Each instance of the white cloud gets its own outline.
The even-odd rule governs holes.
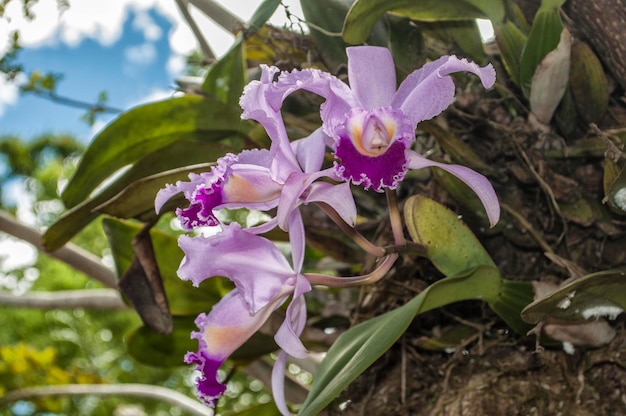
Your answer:
[[[146,11],[139,11],[135,16],[132,25],[133,28],[143,33],[144,37],[147,41],[156,41],[160,39],[162,35],[162,30],[154,21]]]
[[[155,61],[157,54],[156,48],[154,44],[146,42],[142,44],[134,46],[129,47],[124,50],[124,55],[126,60],[131,64],[136,65],[147,66],[151,64]]]
[[[19,93],[18,80],[12,82],[6,81],[4,77],[0,75],[0,119],[6,110],[6,107],[13,105],[17,103],[19,97]]]

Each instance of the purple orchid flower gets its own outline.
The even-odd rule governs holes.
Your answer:
[[[409,148],[415,139],[414,131],[419,122],[430,119],[439,114],[451,104],[454,98],[455,86],[449,75],[454,72],[465,71],[476,74],[486,89],[495,83],[495,71],[491,65],[481,68],[477,64],[452,56],[444,56],[411,73],[396,90],[395,67],[389,50],[381,47],[363,46],[348,48],[348,75],[350,87],[337,78],[320,70],[310,69],[282,73],[265,92],[265,105],[257,105],[249,113],[261,122],[273,111],[279,110],[286,96],[299,89],[306,89],[325,98],[320,111],[324,132],[333,139],[332,145],[336,159],[335,171],[338,178],[381,192],[386,188],[395,189],[408,170],[435,166],[445,170],[461,179],[475,192],[484,205],[491,225],[498,222],[500,211],[498,200],[493,187],[484,176],[464,166],[440,163],[427,159]],[[274,68],[263,68],[265,76],[273,76],[278,70]]]
[[[307,137],[293,142],[273,140],[272,151],[261,149],[245,150],[237,155],[228,154],[219,159],[210,172],[189,175],[189,181],[179,181],[174,185],[168,184],[165,188],[160,190],[155,199],[155,208],[158,213],[167,201],[176,194],[182,192],[191,205],[185,209],[178,208],[176,212],[183,229],[190,231],[197,227],[218,225],[219,223],[214,211],[225,208],[230,209],[245,208],[266,211],[278,207],[277,218],[264,225],[254,228],[257,233],[265,232],[277,225],[287,232],[290,215],[299,205],[315,202],[323,202],[334,208],[342,219],[347,223],[353,225],[356,220],[356,208],[348,183],[342,183],[335,185],[325,182],[314,182],[325,175],[338,180],[332,169],[320,170],[325,149],[325,135],[319,129]],[[290,160],[289,169],[285,169],[285,163],[275,163]]]
[[[226,359],[258,330],[274,311],[278,308],[292,295],[292,300],[287,308],[285,320],[275,335],[275,340],[281,349],[272,373],[272,389],[275,401],[282,414],[289,415],[284,395],[284,378],[287,355],[302,358],[306,357],[308,352],[299,338],[306,324],[306,307],[303,294],[311,290],[310,282],[301,274],[305,245],[303,224],[300,216],[294,212],[290,219],[293,268],[271,241],[243,229],[236,223],[222,227],[223,231],[212,237],[198,237],[180,236],[179,243],[185,254],[178,273],[183,280],[191,280],[196,287],[207,278],[218,275],[227,277],[234,282],[235,288],[215,305],[208,315],[202,313],[195,321],[200,331],[192,333],[192,338],[199,340],[198,352],[189,352],[185,357],[186,363],[194,363],[201,374],[197,380],[198,397],[210,406],[223,394],[226,388],[219,380],[217,370]]]

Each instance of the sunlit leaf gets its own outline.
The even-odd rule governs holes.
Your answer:
[[[478,18],[490,18],[495,22],[501,21],[504,16],[503,2],[498,0],[423,0],[419,2],[412,0],[394,0],[383,2],[376,0],[357,0],[351,8],[346,18],[343,31],[343,36],[346,42],[353,44],[363,43],[370,33],[380,17],[388,11],[419,21],[431,22],[455,20],[470,20]]]
[[[253,30],[257,30],[263,26],[267,22],[275,12],[281,3],[281,0],[264,0],[258,7],[248,22],[248,26]]]
[[[593,317],[606,316],[613,318],[626,309],[626,269],[621,268],[594,273],[584,276],[560,287],[555,291],[527,306],[522,312],[523,319],[532,323],[540,322],[548,318],[554,318],[572,320],[588,319]]]
[[[98,134],[84,154],[78,167],[63,193],[61,198],[68,208],[72,208],[87,198],[97,186],[121,168],[134,163],[149,154],[191,135],[198,135],[209,141],[215,140],[216,136],[222,137],[245,134],[247,124],[240,121],[240,107],[227,105],[215,100],[196,96],[185,96],[144,105],[127,111],[112,122]]]
[[[63,214],[43,235],[42,241],[47,250],[54,250],[68,241],[99,215],[94,210],[119,193],[132,183],[141,178],[182,166],[191,165],[210,161],[214,161],[228,151],[236,151],[241,148],[241,144],[227,136],[225,140],[223,135],[229,132],[216,132],[212,134],[204,132],[195,132],[162,148],[147,154],[136,162],[131,168],[115,179],[105,187],[96,195],[77,205]],[[156,193],[151,196],[145,192],[141,194],[149,200],[135,201],[137,205],[145,207],[152,204]],[[156,213],[149,209],[141,219],[149,219],[156,218]]]
[[[222,102],[231,106],[236,107],[242,94],[246,80],[244,54],[243,41],[243,37],[239,36],[228,52],[216,62],[210,66],[202,86],[202,90],[210,96],[216,98]]]
[[[155,196],[159,190],[163,188],[165,184],[173,184],[180,180],[188,180],[189,172],[198,173],[210,171],[214,163],[203,163],[195,165],[188,166],[167,171],[140,179],[132,183],[121,192],[114,197],[103,204],[94,209],[98,212],[121,218],[127,219],[132,218],[144,221],[155,219],[154,204]],[[184,204],[184,198],[180,197],[180,205]],[[163,212],[167,211],[167,206],[163,208]]]
[[[433,200],[420,195],[416,195],[406,200],[404,210],[404,215],[408,231],[413,241],[426,247],[427,251],[427,256],[437,268],[446,276],[454,275],[481,265],[496,267],[494,262],[473,233],[458,217],[455,213]]]

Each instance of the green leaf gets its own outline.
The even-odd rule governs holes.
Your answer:
[[[211,96],[230,106],[238,107],[239,99],[242,94],[246,80],[243,41],[243,37],[239,36],[234,44],[224,56],[210,66],[202,86],[202,90]]]
[[[180,180],[188,180],[189,173],[200,173],[210,171],[214,163],[204,163],[170,170],[143,178],[133,182],[121,192],[103,204],[93,209],[97,212],[110,215],[119,218],[127,219],[132,218],[142,221],[149,221],[156,218],[154,204],[154,200],[158,191],[163,188],[165,184],[173,184]],[[184,204],[184,198],[174,198],[177,202],[177,206]],[[165,212],[169,209],[166,205],[162,211]]]
[[[427,256],[435,266],[446,276],[454,275],[465,271],[477,266],[488,266],[495,267],[494,262],[473,233],[458,217],[455,213],[433,200],[417,194],[407,200],[404,207],[404,215],[408,231],[413,241],[426,247],[427,251]]]
[[[447,22],[443,26],[451,38],[466,55],[475,61],[480,64],[484,64],[486,60],[486,56],[484,50],[479,28],[475,20],[462,20],[458,21]]]
[[[549,318],[572,320],[589,319],[590,317],[605,316],[614,317],[626,308],[626,269],[622,268],[593,273],[582,277],[560,287],[549,295],[530,304],[522,312],[522,316],[525,321],[532,323],[536,323]]]
[[[310,29],[311,34],[317,45],[323,60],[327,67],[332,72],[341,65],[347,63],[347,56],[345,50],[346,45],[340,35],[343,26],[343,22],[352,0],[300,0],[302,11]],[[330,34],[337,34],[336,36]]]
[[[343,30],[343,37],[346,42],[353,44],[363,43],[369,35],[379,18],[387,11],[419,21],[432,22],[448,20],[468,20],[487,17],[496,22],[502,21],[505,13],[503,1],[497,0],[424,0],[417,2],[413,0],[393,0],[382,2],[378,0],[356,0],[346,17]]]
[[[66,212],[53,224],[46,231],[41,240],[47,250],[54,250],[68,241],[99,215],[95,209],[124,190],[129,185],[135,181],[150,175],[182,166],[214,160],[229,151],[236,151],[242,147],[239,143],[232,145],[235,141],[231,136],[224,140],[223,134],[229,133],[219,131],[211,133],[199,131],[189,134],[185,137],[148,154],[139,160],[126,172],[102,189],[98,194],[75,206]],[[153,203],[155,193],[151,196],[144,192],[144,196],[149,200],[135,201],[134,203],[146,207]],[[150,209],[142,219],[156,219],[156,214]]]
[[[174,330],[168,335],[164,335],[158,334],[144,326],[138,328],[126,334],[125,339],[125,344],[130,355],[139,362],[156,367],[166,367],[166,368],[186,365],[183,360],[185,354],[189,351],[193,351],[197,350],[197,341],[190,338],[191,331],[198,331],[194,323],[195,316],[186,316],[184,317],[174,317]]]
[[[530,95],[531,82],[537,68],[543,59],[548,53],[556,48],[559,43],[563,27],[558,10],[554,9],[540,9],[537,13],[535,17],[523,51],[520,60],[520,85],[526,97]]]
[[[505,68],[509,74],[511,79],[515,85],[520,86],[520,65],[521,57],[527,37],[512,21],[507,21],[494,26],[494,30],[496,37],[496,41]]]
[[[223,137],[230,135],[245,135],[247,126],[240,121],[240,108],[233,106],[229,106],[215,100],[194,96],[184,96],[141,106],[130,110],[117,118],[98,134],[84,154],[79,166],[62,195],[63,201],[68,208],[72,208],[87,198],[99,184],[123,167],[136,162],[145,156],[192,134],[203,136],[208,140],[214,140],[216,136]]]
[[[215,277],[208,279],[198,288],[193,287],[191,282],[183,281],[177,276],[177,270],[184,256],[177,243],[177,238],[155,229],[151,229],[150,233],[159,269],[161,273],[171,312],[174,315],[180,315],[197,314],[204,311],[208,311],[228,290],[225,286],[224,279],[219,277]],[[131,243],[136,234],[141,230],[142,226],[138,223],[105,218],[102,224],[110,244],[118,275],[122,276],[126,270],[130,267],[134,254]]]
[[[424,44],[424,38],[420,29],[407,18],[392,15],[388,15],[387,18],[389,33],[389,48],[391,52],[396,69],[398,79],[403,79],[412,72],[423,65],[426,59]]]
[[[281,4],[281,0],[264,0],[261,4],[255,11],[253,15],[248,22],[248,26],[255,31],[261,28],[271,17],[275,12],[280,4]]]
[[[431,285],[405,305],[355,326],[341,335],[330,348],[316,373],[310,392],[299,413],[300,416],[316,415],[328,405],[334,398],[393,345],[406,330],[416,315],[454,302],[473,299],[498,300],[502,285],[502,280],[497,269],[489,266],[480,266],[468,272],[441,280]]]

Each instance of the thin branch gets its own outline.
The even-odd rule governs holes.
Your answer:
[[[52,101],[61,104],[72,107],[93,111],[97,113],[105,113],[118,114],[123,112],[123,110],[116,108],[107,106],[100,104],[93,104],[70,98],[59,95],[51,91],[45,90],[31,89],[33,90],[25,90],[24,93],[31,93],[38,96]]]
[[[188,10],[188,0],[175,0],[177,4],[182,15],[195,36],[197,41],[204,56],[208,61],[213,62],[216,58],[214,53],[207,41],[205,39],[202,33],[196,24]]]
[[[130,308],[122,299],[118,291],[114,289],[87,289],[85,290],[77,290],[46,292],[28,292],[22,295],[15,295],[9,292],[4,291],[0,291],[0,305],[27,308],[54,309],[66,309],[77,308],[94,309],[125,310]]]
[[[0,401],[0,406],[21,400],[27,400],[49,396],[64,396],[85,395],[108,396],[123,396],[147,398],[162,401],[179,407],[190,414],[200,416],[206,416],[208,413],[208,408],[197,401],[185,395],[174,390],[158,386],[152,385],[128,383],[129,384],[71,384],[63,385],[30,387],[9,392]]]
[[[109,288],[117,288],[117,280],[114,271],[103,264],[98,257],[87,251],[73,244],[69,243],[55,251],[47,252],[43,246],[41,240],[42,235],[38,230],[22,224],[16,219],[5,212],[0,211],[0,231],[10,234],[35,246],[39,251],[64,262],[94,279],[99,281]]]

